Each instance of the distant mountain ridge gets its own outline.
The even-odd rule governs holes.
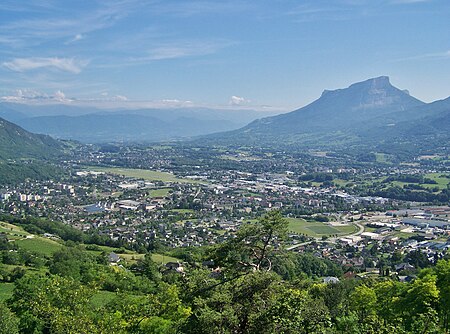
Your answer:
[[[234,110],[199,108],[141,109],[134,109],[104,110],[96,108],[60,104],[54,105],[30,105],[14,103],[0,103],[0,116],[21,126],[27,130],[37,133],[47,134],[57,138],[77,140],[83,142],[97,143],[106,142],[150,142],[170,140],[176,140],[223,131],[227,131],[240,128],[253,120],[271,114],[254,110],[238,109]]]
[[[202,141],[217,144],[260,145],[273,145],[292,146],[316,149],[321,148],[330,148],[345,149],[349,147],[357,147],[361,150],[365,147],[382,147],[387,150],[391,147],[407,146],[411,144],[424,150],[440,148],[447,149],[450,138],[450,98],[427,104],[409,95],[408,91],[399,89],[393,86],[387,76],[383,76],[352,84],[348,88],[329,91],[325,90],[319,98],[306,106],[288,113],[256,120],[238,130],[211,135]]]

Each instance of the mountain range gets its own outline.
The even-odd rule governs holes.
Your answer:
[[[411,145],[424,150],[448,149],[450,134],[450,98],[430,103],[425,103],[411,96],[408,91],[399,89],[393,86],[387,76],[382,76],[353,84],[347,88],[334,90],[325,90],[319,98],[306,106],[288,113],[260,119],[254,121],[242,128],[234,131],[210,135],[203,142],[216,144],[261,145],[271,145],[292,146],[316,149],[324,148],[343,149],[354,147],[361,149],[378,148],[397,150],[406,149]]]
[[[117,110],[103,110],[77,106],[57,105],[44,106],[13,103],[0,103],[0,117],[4,117],[30,131],[55,137],[93,143],[112,142],[147,142],[199,138],[190,142],[196,144],[211,145],[275,146],[305,149],[320,149],[342,151],[355,150],[359,152],[382,152],[394,154],[436,152],[448,152],[450,139],[450,98],[429,103],[425,103],[410,95],[408,91],[393,87],[387,75],[352,84],[348,88],[324,91],[318,99],[303,107],[288,113],[260,118],[263,113],[249,110],[223,110],[198,108]],[[34,155],[57,148],[60,143],[47,136],[34,135],[2,119],[0,134],[0,156],[7,157]]]
[[[19,125],[25,129],[32,132],[50,135],[56,138],[76,140],[87,143],[118,142],[150,142],[183,139],[212,133],[237,129],[258,118],[275,114],[273,113],[242,109],[233,110],[198,108],[192,108],[113,110],[63,104],[49,105],[30,105],[18,103],[6,103],[0,103],[0,116]]]

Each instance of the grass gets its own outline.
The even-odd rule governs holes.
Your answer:
[[[407,239],[413,236],[413,235],[417,235],[414,233],[403,232],[397,231],[399,232],[394,232],[392,235],[397,237],[401,239]]]
[[[4,233],[7,235],[8,239],[15,240],[23,238],[31,234],[22,229],[21,227],[11,224],[4,222],[0,222],[0,233]]]
[[[157,263],[160,264],[165,264],[169,262],[174,262],[181,261],[177,258],[165,255],[154,253],[152,255],[152,260]]]
[[[35,252],[47,256],[51,256],[55,252],[59,250],[62,246],[61,244],[53,240],[35,235],[30,238],[31,234],[25,231],[20,227],[15,225],[3,222],[0,222],[0,233],[6,233],[7,238],[10,240],[14,240],[20,248],[26,250]]]
[[[0,283],[0,302],[9,299],[12,295],[14,287],[14,283]]]
[[[390,155],[383,153],[374,153],[376,158],[376,162],[383,163],[388,163],[390,159]]]
[[[427,184],[421,185],[428,188],[432,188],[437,187],[441,190],[444,189],[446,189],[448,184],[450,183],[450,178],[444,177],[439,177],[442,175],[450,175],[450,174],[446,173],[430,173],[425,175],[426,178],[429,178],[437,182],[437,184]]]
[[[169,256],[161,254],[156,253],[152,253],[151,256],[152,256],[152,260],[158,264],[165,264],[169,262],[175,262],[180,261],[179,259]],[[127,262],[131,262],[135,261],[139,259],[143,259],[145,255],[146,254],[131,253],[133,254],[118,254],[121,258],[125,259]]]
[[[50,256],[57,251],[61,249],[62,245],[55,241],[41,237],[35,236],[36,237],[26,239],[16,240],[16,242],[19,246],[22,249],[39,253],[43,255]]]
[[[169,211],[181,214],[192,214],[196,212],[192,209],[172,209]]]
[[[357,231],[357,228],[353,225],[331,226],[321,222],[311,221],[307,221],[303,219],[299,218],[287,218],[289,225],[289,231],[300,234],[304,234],[309,236],[318,237],[326,235],[345,235],[353,233]]]
[[[155,189],[150,191],[150,196],[153,197],[164,197],[168,196],[169,192],[173,189],[171,188],[161,188],[159,189]]]
[[[157,171],[148,170],[140,169],[118,168],[108,167],[86,167],[91,170],[114,174],[121,175],[134,178],[147,180],[152,181],[157,181],[179,183],[193,183],[191,184],[200,183],[206,183],[201,181],[184,178],[179,178],[172,173]]]
[[[333,227],[326,225],[321,226],[319,225],[315,225],[311,226],[306,227],[318,235],[328,235],[339,234],[340,232],[339,230]]]

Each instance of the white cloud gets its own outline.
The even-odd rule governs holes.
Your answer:
[[[64,92],[58,90],[52,94],[48,94],[40,92],[35,90],[25,89],[17,89],[12,95],[0,97],[0,100],[10,102],[37,104],[44,103],[44,104],[51,103],[68,103],[73,101],[73,99],[67,98]]]
[[[273,114],[290,111],[290,109],[285,109],[262,105],[251,105],[249,100],[236,96],[230,97],[230,103],[226,105],[221,105],[200,103],[189,100],[177,99],[147,100],[134,100],[122,95],[113,95],[105,91],[101,92],[95,97],[67,97],[63,91],[59,90],[51,94],[44,93],[30,89],[18,89],[8,95],[0,96],[0,101],[26,104],[29,105],[44,105],[69,104],[74,106],[89,107],[103,109],[149,109],[153,108],[160,109],[185,108],[190,108],[194,107],[227,110],[236,110],[236,105],[241,110],[253,110],[264,111]],[[233,101],[241,104],[231,104],[232,100]]]
[[[252,101],[246,99],[243,97],[235,96],[231,96],[229,102],[230,105],[237,106],[243,105],[248,103]]]
[[[68,72],[76,74],[80,73],[83,67],[87,65],[87,62],[78,61],[73,58],[66,58],[50,57],[46,58],[42,57],[34,57],[30,58],[16,58],[11,61],[2,63],[2,65],[7,68],[13,71],[21,72],[43,68],[52,68],[57,69],[61,71]]]
[[[62,91],[58,90],[59,91],[56,91],[54,95],[54,99],[60,101],[65,101],[67,100],[65,95]]]
[[[126,96],[120,95],[116,95],[112,97],[111,100],[114,101],[128,101],[128,98]]]

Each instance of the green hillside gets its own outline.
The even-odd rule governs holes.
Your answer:
[[[61,155],[63,147],[62,143],[48,136],[35,134],[31,133],[12,123],[0,118],[0,183],[5,184],[20,182],[28,178],[36,180],[54,178],[62,173],[61,169],[51,164],[51,160]]]
[[[59,155],[61,152],[62,147],[61,143],[48,136],[35,134],[31,133],[12,123],[0,118],[0,160],[10,159],[29,158],[45,159]]]

